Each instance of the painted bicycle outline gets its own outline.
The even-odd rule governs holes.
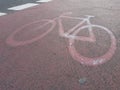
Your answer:
[[[114,35],[110,30],[105,27],[99,25],[93,24],[91,24],[90,19],[95,16],[88,15],[84,15],[86,16],[86,18],[74,17],[68,16],[73,13],[71,12],[65,12],[67,13],[63,13],[59,16],[55,18],[51,19],[44,19],[37,21],[27,24],[15,31],[6,39],[6,43],[13,47],[20,46],[27,44],[30,44],[44,37],[53,30],[57,23],[56,19],[57,21],[58,19],[59,30],[59,34],[61,37],[68,38],[69,40],[69,44],[68,48],[71,55],[73,59],[74,59],[82,64],[88,65],[90,66],[94,66],[102,64],[106,62],[111,59],[115,52],[116,48],[116,39]],[[77,50],[75,48],[74,44],[75,40],[86,41],[91,42],[95,42],[96,40],[94,33],[92,28],[95,27],[101,29],[105,31],[109,34],[111,39],[111,43],[110,47],[107,52],[103,55],[98,57],[93,58],[89,58],[84,56],[77,52]],[[46,25],[51,24],[51,26],[46,32],[42,33],[43,34],[35,38],[25,41],[20,41],[14,40],[14,37],[16,33],[18,33],[26,27],[28,27],[33,24],[36,24],[43,21],[45,21],[47,22],[43,24],[40,28],[40,29],[46,26]],[[72,28],[67,31],[69,32],[65,32],[65,31],[63,27],[62,20],[61,18],[66,18],[71,19],[82,20],[79,23]],[[89,33],[89,37],[81,36],[77,36],[80,30],[86,29],[84,28],[88,29]],[[85,23],[87,23],[87,25],[81,26]],[[79,27],[81,28],[78,28]],[[79,29],[76,29],[77,28]]]

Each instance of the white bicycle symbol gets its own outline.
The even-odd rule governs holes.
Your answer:
[[[69,51],[70,53],[73,58],[74,59],[81,63],[82,64],[93,66],[94,66],[105,63],[106,62],[111,59],[115,52],[116,48],[116,39],[114,35],[110,30],[105,27],[99,25],[91,24],[90,19],[91,18],[95,16],[85,15],[87,17],[85,18],[74,17],[68,16],[73,13],[71,12],[66,12],[68,13],[64,13],[59,16],[55,18],[50,20],[46,19],[45,19],[38,21],[33,22],[26,25],[25,25],[12,33],[7,39],[6,42],[8,44],[11,46],[18,46],[32,43],[38,40],[43,38],[44,37],[50,32],[51,32],[56,25],[56,20],[58,20],[59,30],[59,35],[62,37],[68,38],[69,40],[69,47],[68,45]],[[97,57],[93,58],[89,58],[84,56],[79,53],[78,52],[75,47],[74,44],[76,39],[77,40],[82,41],[95,42],[96,40],[95,34],[93,32],[93,28],[99,28],[99,30],[103,30],[107,32],[109,35],[111,40],[111,44],[108,50],[104,55]],[[32,24],[36,24],[44,21],[45,23],[41,26],[39,26],[39,29],[41,29],[50,24],[51,24],[51,27],[45,32],[38,36],[28,40],[23,41],[19,41],[15,40],[14,36],[25,28],[34,25]],[[70,29],[66,32],[65,31],[63,27],[62,20],[62,18],[74,19],[81,20],[83,20],[79,22],[79,23],[72,28]],[[87,29],[89,32],[89,37],[79,36],[77,36],[78,32],[81,32],[79,31],[84,29]],[[85,23],[87,23],[87,25],[81,26]]]

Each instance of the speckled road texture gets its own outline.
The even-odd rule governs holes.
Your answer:
[[[31,8],[18,12],[8,15],[0,17],[0,90],[120,90],[120,11],[120,0],[54,0],[51,2],[39,5],[35,7]],[[73,58],[70,53],[69,48],[69,39],[59,36],[58,23],[55,27],[53,31],[52,31],[43,38],[32,43],[19,46],[12,46],[6,43],[7,38],[14,32],[24,26],[24,25],[44,19],[52,19],[60,15],[65,12],[69,12],[70,10],[73,14],[70,16],[81,17],[86,17],[83,15],[91,15],[96,16],[90,20],[94,24],[100,25],[105,27],[109,29],[114,35],[116,39],[116,49],[114,55],[110,59],[110,60],[104,63],[99,65],[93,66],[82,64]],[[98,57],[105,54],[110,47],[111,41],[109,34],[103,30],[100,31],[94,28],[94,33],[96,36],[97,41],[95,43],[84,41],[76,41],[74,44],[77,52],[84,56],[89,58]],[[23,30],[14,37],[17,41],[24,40],[32,39],[33,37],[38,36],[50,27],[49,25],[39,30],[35,29],[38,28],[45,23],[44,22],[40,22],[31,25]],[[73,20],[65,19],[63,20],[64,26],[66,31],[78,23],[78,20]],[[88,32],[86,29],[79,32],[79,35],[84,36],[88,36]]]

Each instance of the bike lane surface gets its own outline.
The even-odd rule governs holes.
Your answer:
[[[89,9],[94,7],[88,4],[88,6],[80,4],[80,6],[77,1],[67,1],[63,0],[63,2],[58,0],[44,4],[25,10],[12,14],[6,16],[0,17],[0,89],[3,90],[119,90],[119,83],[120,83],[119,79],[120,72],[119,74],[120,69],[119,64],[120,63],[119,58],[119,42],[117,41],[117,49],[111,60],[101,65],[95,66],[90,66],[84,65],[77,61],[73,59],[70,53],[68,48],[69,44],[69,39],[63,38],[65,37],[60,37],[58,29],[58,23],[52,31],[43,38],[35,42],[21,46],[17,46],[15,47],[11,46],[6,43],[6,39],[16,30],[20,28],[29,23],[38,21],[44,19],[51,19],[56,17],[60,15],[65,12],[69,12],[69,11],[73,12],[73,16],[84,17],[84,15],[89,14],[96,16],[97,17],[93,19],[92,23],[98,24],[104,26],[109,27],[114,34],[117,40],[119,38],[118,30],[114,26],[118,22],[112,24],[111,19],[113,22],[117,20],[117,16],[113,18],[110,18],[119,12],[115,12],[109,11],[98,9]],[[75,46],[80,53],[84,56],[89,57],[98,57],[106,52],[110,45],[110,38],[108,34],[103,31],[98,32],[96,30],[95,33],[97,36],[97,40],[101,42],[96,44],[84,42],[76,42]],[[43,25],[45,21],[37,23],[29,26],[19,33],[14,37],[18,40],[32,39],[32,37],[38,36],[50,27],[49,25],[42,29],[42,31],[38,31],[37,29],[39,25]],[[74,26],[79,20],[72,20],[64,19],[63,23],[66,31],[70,28]],[[79,34],[83,36],[86,35],[86,37],[89,33],[83,30]],[[102,12],[99,15],[98,12]],[[109,12],[110,16],[107,15]]]

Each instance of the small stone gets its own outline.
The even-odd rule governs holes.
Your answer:
[[[85,78],[81,78],[79,81],[79,83],[83,85],[84,84],[86,83],[87,79]]]

